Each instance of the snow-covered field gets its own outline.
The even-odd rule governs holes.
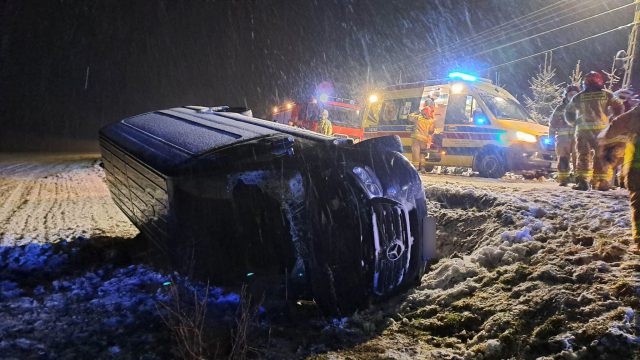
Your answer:
[[[323,319],[313,311],[295,310],[289,316],[269,315],[271,309],[251,323],[249,345],[254,356],[273,358],[460,358],[500,359],[505,358],[617,359],[640,358],[640,316],[640,257],[627,254],[629,221],[626,191],[580,193],[545,182],[506,179],[499,181],[468,176],[423,175],[430,211],[438,218],[438,250],[442,258],[423,279],[421,286],[397,298],[344,319]],[[172,285],[196,291],[202,297],[208,286],[167,274],[146,261],[144,244],[138,233],[110,200],[101,169],[91,156],[43,157],[1,156],[0,167],[0,358],[168,358],[176,355],[162,303],[170,303]],[[239,296],[212,286],[207,295],[209,323],[222,324],[233,330]]]

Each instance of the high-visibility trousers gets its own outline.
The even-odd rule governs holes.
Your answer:
[[[428,141],[422,141],[415,136],[412,140],[412,163],[417,170],[420,170],[423,158],[422,151],[430,148],[432,142],[430,136]]]
[[[630,200],[631,216],[632,236],[633,242],[640,247],[640,191],[630,191]]]
[[[555,143],[555,149],[557,157],[557,166],[558,174],[557,181],[561,183],[566,182],[570,175],[572,160],[575,147],[575,141],[573,137],[567,136],[556,136]]]
[[[588,128],[576,128],[576,149],[577,157],[575,174],[578,180],[584,180],[600,187],[603,183],[607,183],[612,176],[612,172],[610,166],[603,161],[599,153],[599,149],[596,138],[599,133],[604,127],[600,128],[595,126],[591,126]]]

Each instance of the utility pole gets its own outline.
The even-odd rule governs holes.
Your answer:
[[[640,89],[640,35],[638,34],[640,31],[640,0],[635,0],[635,11],[633,27],[629,37],[629,41],[627,53],[627,60],[625,63],[625,71],[622,86],[624,88],[632,87],[635,89]]]

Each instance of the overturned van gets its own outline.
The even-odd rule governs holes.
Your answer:
[[[355,144],[348,140],[324,136],[308,131],[231,112],[228,108],[186,107],[152,112],[128,118],[100,129],[100,142],[107,182],[114,201],[128,217],[161,251],[178,270],[220,284],[243,283],[248,276],[277,276],[288,284],[304,284],[321,308],[328,313],[348,313],[372,300],[383,298],[418,282],[435,250],[435,226],[432,218],[428,217],[424,192],[418,173],[401,153],[402,147],[397,137],[383,137]]]

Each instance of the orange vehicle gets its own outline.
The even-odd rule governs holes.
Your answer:
[[[316,131],[323,110],[327,110],[333,127],[333,136],[353,139],[355,143],[363,139],[364,131],[362,125],[361,108],[354,100],[332,97],[322,95],[315,99],[315,98],[308,102],[289,102],[282,105],[274,107],[270,120],[277,122]]]

